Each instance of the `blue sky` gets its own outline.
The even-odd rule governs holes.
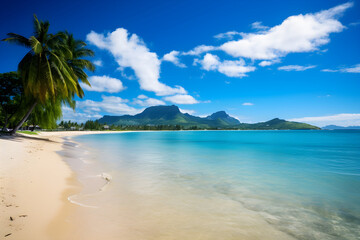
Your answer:
[[[172,104],[178,105],[181,110],[201,117],[223,109],[243,122],[265,121],[275,117],[307,122],[320,126],[330,124],[347,125],[360,125],[360,1],[354,1],[227,1],[169,1],[41,1],[2,3],[2,12],[0,16],[0,31],[3,37],[10,31],[30,37],[32,32],[32,17],[35,12],[40,20],[50,20],[50,31],[68,30],[77,38],[85,40],[96,55],[93,59],[98,66],[94,73],[89,73],[92,89],[87,88],[84,99],[78,99],[76,112],[64,107],[64,119],[81,121],[98,118],[104,114],[111,115],[134,114],[151,105]],[[0,46],[0,72],[16,70],[18,63],[28,50],[2,42]]]

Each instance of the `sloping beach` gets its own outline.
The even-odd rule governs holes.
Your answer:
[[[58,153],[64,146],[65,137],[87,134],[105,133],[103,132],[43,132],[36,136],[20,134],[14,137],[0,136],[0,150],[2,154],[0,162],[0,196],[1,200],[0,209],[1,214],[0,225],[0,237],[6,239],[80,239],[85,236],[89,239],[96,239],[101,236],[105,239],[117,239],[121,236],[131,239],[136,239],[137,234],[134,234],[134,229],[141,229],[143,222],[138,226],[133,226],[134,222],[130,221],[119,226],[109,224],[115,216],[110,212],[106,212],[109,208],[104,209],[102,214],[98,216],[98,211],[92,212],[90,208],[85,208],[70,202],[67,197],[82,191],[82,186],[78,181],[75,173]],[[244,209],[244,214],[240,219],[244,228],[243,236],[249,239],[256,239],[266,234],[271,239],[291,239],[291,237],[273,228],[262,219],[251,211]],[[178,239],[186,237],[188,233],[180,233],[174,235],[160,234],[156,231],[163,228],[156,223],[169,222],[163,216],[158,219],[154,218],[154,222],[144,228],[149,233],[140,236],[147,236],[149,240],[159,237],[163,239]],[[176,222],[187,222],[190,215],[195,222],[202,221],[200,216],[185,214],[187,216],[177,215]],[[134,206],[114,206],[115,209],[122,208],[125,215],[131,216],[131,210]],[[149,213],[157,209],[143,209],[143,214]],[[193,234],[199,236],[194,228]],[[218,236],[215,230],[214,239]],[[83,217],[87,221],[80,221]],[[105,193],[104,198],[109,197]]]
[[[67,223],[67,213],[76,211],[77,206],[70,203],[67,199],[68,196],[80,190],[80,186],[77,181],[74,173],[57,152],[62,149],[63,137],[84,134],[95,134],[98,132],[43,132],[38,135],[31,135],[19,134],[16,136],[0,136],[0,150],[1,154],[0,163],[0,234],[1,238],[12,239],[63,239],[62,235],[72,231],[73,226]]]

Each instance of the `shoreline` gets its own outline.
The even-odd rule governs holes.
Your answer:
[[[71,131],[67,132],[40,132],[38,136],[19,134],[13,137],[9,136],[0,136],[0,150],[5,153],[0,161],[0,199],[4,200],[0,205],[0,237],[7,239],[56,239],[60,240],[67,239],[98,239],[102,237],[106,239],[115,239],[119,236],[123,236],[127,239],[134,239],[131,232],[133,222],[121,222],[122,228],[118,229],[113,225],[112,218],[107,216],[113,212],[109,209],[90,208],[77,203],[71,202],[71,197],[81,195],[87,187],[96,181],[98,185],[90,186],[93,190],[100,186],[105,186],[109,183],[99,182],[99,178],[93,178],[91,184],[87,180],[81,183],[81,175],[79,169],[71,164],[71,159],[80,159],[81,153],[73,156],[66,147],[66,142],[78,143],[71,138],[81,135],[117,133],[133,132],[131,131]],[[240,221],[246,229],[250,230],[256,226],[271,235],[271,239],[292,239],[292,237],[272,227],[262,218],[248,209],[242,208],[242,216]],[[246,238],[256,240],[259,235],[255,231]],[[111,199],[111,191],[104,195],[96,199]],[[132,217],[132,213],[122,206],[122,212],[129,217]],[[151,209],[144,208],[141,214],[150,213]],[[69,161],[60,152],[67,153]],[[106,177],[95,175],[106,181]],[[132,195],[128,200],[135,200]],[[101,228],[95,231],[94,227],[99,228],[101,223]],[[185,220],[180,218],[179,223]],[[98,175],[99,169],[95,169]],[[129,193],[125,190],[125,195]],[[73,150],[77,151],[75,146]],[[192,233],[196,235],[197,231]],[[252,224],[248,223],[249,219]]]
[[[72,203],[67,198],[81,191],[82,187],[77,178],[76,174],[59,153],[63,149],[63,145],[66,137],[91,134],[96,134],[119,133],[112,131],[73,131],[71,132],[38,132],[38,135],[28,135],[19,133],[15,136],[0,136],[0,150],[2,154],[0,161],[0,237],[8,239],[64,239],[64,236],[74,231],[77,226],[69,223],[68,219],[69,213],[75,212],[79,206]]]

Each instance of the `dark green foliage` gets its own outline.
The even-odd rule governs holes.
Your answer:
[[[57,127],[57,120],[59,120],[62,116],[62,112],[61,107],[62,105],[60,100],[58,99],[57,101],[53,102],[54,101],[49,101],[43,104],[38,104],[34,109],[29,118],[27,122],[33,125],[38,125],[42,127],[40,128],[53,129]]]
[[[58,129],[61,130],[61,129],[64,130],[83,130],[84,125],[83,123],[79,124],[76,122],[71,122],[70,120],[68,121],[61,121],[58,125]]]
[[[23,99],[22,94],[23,96],[23,88],[21,80],[16,72],[11,72],[0,74],[0,117],[1,115],[0,122],[4,131],[7,126],[9,122],[11,122],[12,118],[19,108],[21,104]]]
[[[90,121],[86,121],[84,125],[84,129],[89,130],[101,130],[103,129],[103,125],[106,125],[104,124],[100,124],[99,121],[95,121],[89,120]]]

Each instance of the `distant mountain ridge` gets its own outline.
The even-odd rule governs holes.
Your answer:
[[[227,114],[225,111],[220,111],[212,114],[204,118],[191,115],[187,113],[181,113],[180,109],[174,105],[169,106],[155,106],[146,108],[144,111],[138,114],[134,115],[112,116],[106,115],[99,119],[98,121],[103,124],[128,126],[145,125],[149,125],[153,126],[158,125],[179,125],[188,128],[196,126],[197,128],[212,129],[279,129],[319,129],[318,127],[303,123],[291,122],[276,118],[266,122],[257,123],[253,124],[243,123]]]
[[[211,115],[206,117],[206,119],[211,120],[219,121],[223,121],[225,124],[230,125],[235,125],[240,124],[240,121],[230,116],[224,111],[219,111],[215,113],[214,113]]]
[[[324,127],[321,128],[324,130],[339,130],[343,129],[344,130],[349,129],[347,130],[356,129],[360,129],[360,126],[348,126],[348,127],[333,125],[328,125]]]

